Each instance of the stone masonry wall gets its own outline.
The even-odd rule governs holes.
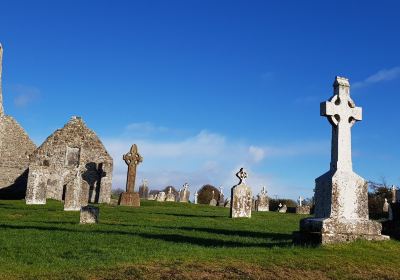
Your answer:
[[[74,177],[70,173],[70,169],[78,168],[82,178],[81,183],[83,189],[89,189],[89,202],[94,203],[109,203],[111,196],[113,161],[100,140],[94,132],[86,127],[85,123],[80,118],[74,117],[63,128],[58,130],[51,135],[46,140],[35,152],[31,157],[30,166],[30,170],[34,171],[43,170],[41,180],[46,182],[47,186],[46,196],[51,199],[64,200],[67,186]],[[28,188],[33,188],[33,182],[28,182]]]
[[[10,116],[0,116],[0,198],[23,198],[26,187],[29,162],[29,155],[33,153],[36,147],[22,127]]]

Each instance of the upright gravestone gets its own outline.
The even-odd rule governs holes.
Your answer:
[[[139,194],[134,192],[135,186],[137,167],[143,160],[142,156],[138,153],[138,149],[136,144],[131,146],[130,152],[123,156],[123,159],[128,166],[127,179],[126,188],[126,192],[122,193],[119,200],[119,205],[127,206],[140,207],[140,198]]]
[[[220,207],[224,207],[225,205],[225,200],[223,192],[223,188],[221,186],[219,192],[218,206]]]
[[[166,200],[166,196],[165,192],[159,192],[156,196],[156,201],[160,202],[164,202]]]
[[[64,211],[80,211],[82,207],[87,206],[89,199],[89,189],[86,184],[82,184],[82,177],[79,166],[74,170],[70,171],[70,174],[64,178],[68,178],[68,183],[66,184],[64,202]]]
[[[98,207],[90,206],[86,206],[81,208],[80,217],[80,224],[96,224],[98,223],[99,215],[99,209]]]
[[[28,180],[30,183],[27,188],[26,193],[26,204],[29,205],[45,205],[47,200],[47,182],[46,178],[48,177],[42,175],[42,174],[46,174],[44,167],[43,169],[37,172],[35,171],[29,172],[29,175]]]
[[[194,204],[198,204],[198,192],[197,190],[194,196]]]
[[[397,194],[398,192],[396,187],[394,186],[396,185],[392,185],[391,191],[392,193],[392,203],[396,203],[397,201]]]
[[[141,199],[148,199],[149,197],[149,191],[148,182],[145,178],[142,182],[142,184],[139,188],[139,195]]]
[[[383,211],[384,213],[388,213],[389,211],[389,204],[387,198],[384,199]]]
[[[300,196],[298,199],[298,204],[296,208],[296,214],[302,214],[309,215],[311,211],[311,210],[310,206],[306,205],[303,205],[303,203],[304,199]]]
[[[239,180],[239,184],[233,187],[231,191],[230,215],[231,218],[251,218],[252,204],[252,192],[250,188],[246,184],[246,180],[248,176],[246,171],[242,167],[239,172],[235,175]]]
[[[187,183],[186,182],[183,186],[182,190],[179,193],[179,201],[183,203],[188,203],[189,201],[190,193],[189,188],[189,184]]]
[[[258,193],[257,200],[257,211],[262,212],[268,212],[269,210],[269,201],[265,187],[264,186],[259,194]]]
[[[168,193],[167,193],[165,201],[170,202],[175,202],[176,200],[175,194],[172,191],[172,187],[170,187]]]
[[[355,122],[362,120],[362,109],[356,106],[350,96],[350,84],[346,78],[336,77],[334,84],[334,94],[330,101],[321,104],[321,115],[327,117],[332,127],[332,142],[330,171],[316,179],[315,200],[315,218],[303,219],[300,223],[300,232],[295,234],[295,241],[303,243],[320,243],[325,244],[350,241],[358,239],[377,240],[385,240],[389,238],[380,234],[382,227],[380,223],[369,220],[368,201],[368,189],[367,182],[361,177],[353,172],[351,150],[351,129]]]
[[[287,211],[287,205],[285,204],[284,203],[283,207],[281,203],[280,206],[278,210],[279,213],[286,213]]]
[[[211,206],[215,206],[213,207],[217,206],[217,200],[215,198],[215,192],[213,189],[212,194],[212,198],[209,204]]]

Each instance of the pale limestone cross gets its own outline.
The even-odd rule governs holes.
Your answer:
[[[356,106],[350,96],[350,85],[348,79],[340,77],[336,77],[334,84],[334,95],[329,101],[321,103],[321,116],[326,116],[332,125],[332,141],[331,164],[331,170],[345,170],[352,171],[351,135],[351,129],[355,122],[362,120],[362,108]]]
[[[302,196],[299,196],[298,201],[300,207],[302,207],[302,204],[303,200]]]
[[[239,180],[239,184],[243,184],[241,183],[245,184],[246,182],[247,177],[248,179],[248,175],[247,172],[243,169],[245,168],[241,168],[237,174],[236,175],[236,176]]]
[[[1,43],[0,44],[0,116],[1,118],[4,114],[3,104],[2,89],[2,65],[3,49]]]

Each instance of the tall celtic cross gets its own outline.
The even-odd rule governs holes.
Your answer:
[[[351,131],[351,129],[355,122],[362,120],[362,108],[356,106],[350,96],[350,85],[348,79],[340,77],[336,77],[334,84],[334,94],[330,101],[321,103],[321,116],[327,117],[332,126],[332,140],[331,163],[331,170],[341,170],[352,171]]]
[[[1,43],[0,44],[0,117],[4,115],[3,103],[2,90],[2,65],[3,49]]]
[[[239,180],[239,185],[243,183],[246,183],[246,179],[248,178],[248,174],[247,173],[244,169],[245,168],[241,168],[237,174],[236,175],[236,176]]]
[[[123,156],[123,159],[128,166],[127,181],[126,188],[126,192],[131,193],[135,192],[134,191],[136,176],[137,165],[139,165],[143,160],[142,156],[138,153],[138,149],[136,144],[133,144],[131,148],[129,153],[128,153]]]

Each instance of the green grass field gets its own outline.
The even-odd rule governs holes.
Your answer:
[[[291,233],[298,229],[299,220],[305,217],[293,214],[265,213],[253,213],[253,219],[228,219],[229,209],[196,205],[186,205],[175,203],[142,202],[142,207],[137,209],[123,207],[101,206],[100,225],[79,225],[79,212],[64,212],[60,202],[49,201],[47,206],[25,206],[24,201],[0,201],[0,279],[317,279],[400,279],[400,241],[377,242],[360,241],[352,244],[312,248],[291,245]]]

